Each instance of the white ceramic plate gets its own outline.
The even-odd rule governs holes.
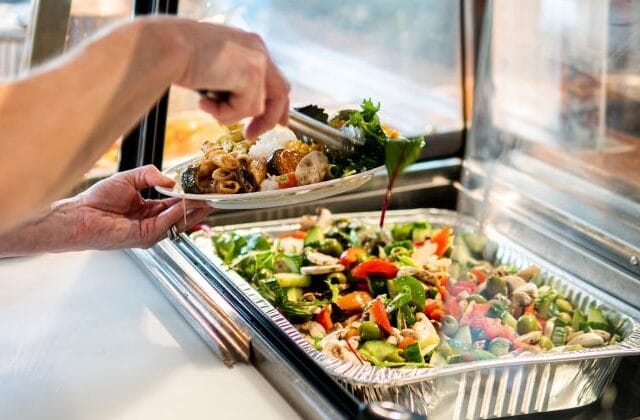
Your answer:
[[[212,207],[222,209],[251,209],[284,206],[313,201],[332,196],[357,188],[371,179],[376,172],[384,170],[384,165],[370,170],[345,177],[313,184],[278,190],[233,194],[199,194],[183,193],[181,186],[181,175],[188,166],[201,158],[194,158],[163,171],[164,175],[177,181],[173,189],[161,187],[156,187],[157,191],[167,196],[206,201]]]

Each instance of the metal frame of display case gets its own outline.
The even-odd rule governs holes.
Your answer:
[[[250,361],[287,399],[303,416],[311,418],[414,418],[415,416],[392,404],[364,404],[356,399],[331,377],[323,371],[313,368],[314,362],[262,313],[258,311],[237,292],[222,273],[218,273],[208,264],[195,264],[195,271],[188,274],[171,266],[180,256],[175,255],[176,248],[193,263],[198,260],[186,241],[170,244],[161,244],[148,251],[134,250],[129,252],[144,268],[152,273],[160,288],[179,310],[215,352],[221,355],[220,346],[234,346],[219,336],[212,324],[219,321],[210,318],[210,310],[192,300],[188,283],[199,277],[209,279],[209,295],[217,297],[228,304],[235,321],[247,334],[251,343]],[[453,183],[459,178],[466,126],[466,112],[461,108],[462,130],[429,136],[430,147],[420,158],[431,161],[419,164],[414,170],[416,183],[409,182],[396,188],[395,200],[415,200],[411,192],[432,190],[435,197],[441,196],[446,188],[450,197],[437,199],[442,206],[451,208],[455,203]],[[151,163],[161,168],[168,100],[168,93],[162,97],[134,130],[126,136],[121,149],[120,171]],[[361,202],[369,199],[376,206],[387,181],[378,176],[367,189],[355,192],[358,197],[347,195],[334,198],[334,206],[340,208],[341,202],[348,206],[355,197]],[[178,5],[178,0],[135,1],[135,14],[140,15],[158,13],[176,14]],[[468,17],[472,1],[461,1],[460,21],[462,26]],[[263,217],[283,217],[281,208],[261,212]],[[463,106],[470,102],[466,97],[473,89],[467,86],[463,91]],[[235,223],[243,219],[236,212],[225,216]],[[462,50],[472,37],[468,34],[461,36]],[[460,84],[473,82],[463,70]],[[255,220],[256,212],[244,212],[244,218]],[[298,213],[310,210],[308,205],[293,210]],[[474,55],[462,53],[463,62]],[[474,68],[472,64],[463,64],[462,69]],[[149,191],[147,196],[154,196],[155,192]]]
[[[461,130],[431,134],[427,137],[429,146],[425,148],[419,160],[433,161],[439,159],[445,159],[442,167],[443,173],[450,174],[452,161],[447,159],[452,157],[461,158],[464,152],[464,141],[469,121],[468,115],[473,89],[473,70],[475,66],[475,53],[472,49],[476,46],[481,20],[477,18],[484,13],[484,2],[479,3],[469,0],[460,0],[460,12],[459,19],[461,28],[461,57],[461,72],[460,79],[462,98],[460,111],[462,126]],[[162,168],[164,141],[164,135],[168,104],[168,93],[161,98],[141,121],[125,138],[123,142],[119,167],[120,171],[130,169],[147,164],[153,164],[158,167]],[[166,14],[177,14],[179,0],[136,0],[135,5],[135,15],[144,15],[157,13]],[[450,180],[450,192],[454,195],[453,181],[459,179],[460,159],[455,166],[458,170]],[[452,208],[455,203],[455,196],[447,201],[446,206]],[[147,196],[157,196],[156,191],[148,191]],[[462,29],[466,25],[471,28],[466,31]]]

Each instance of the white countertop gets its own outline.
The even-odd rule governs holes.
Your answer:
[[[296,413],[253,367],[241,364],[229,369],[222,364],[130,258],[120,251],[106,252],[85,252],[0,260],[0,419],[7,419],[169,419],[206,419],[258,418],[262,420],[297,417]]]

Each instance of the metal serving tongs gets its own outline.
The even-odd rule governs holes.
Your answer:
[[[323,144],[337,153],[342,156],[347,156],[353,153],[356,147],[364,145],[364,138],[361,131],[355,127],[345,126],[340,130],[316,120],[292,108],[289,112],[289,128],[299,135],[305,135]]]
[[[333,127],[316,120],[294,109],[289,110],[289,128],[299,135],[307,136],[323,144],[335,152],[340,156],[347,156],[353,153],[356,147],[364,145],[365,141],[362,132],[355,127],[346,126],[339,130]],[[197,91],[202,97],[215,102],[226,102],[229,100],[231,93],[226,91],[214,91],[199,89]]]

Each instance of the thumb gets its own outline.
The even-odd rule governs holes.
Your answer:
[[[175,185],[175,181],[165,176],[153,165],[148,165],[124,172],[121,175],[131,183],[136,190],[140,190],[151,187],[160,186],[170,188]]]

